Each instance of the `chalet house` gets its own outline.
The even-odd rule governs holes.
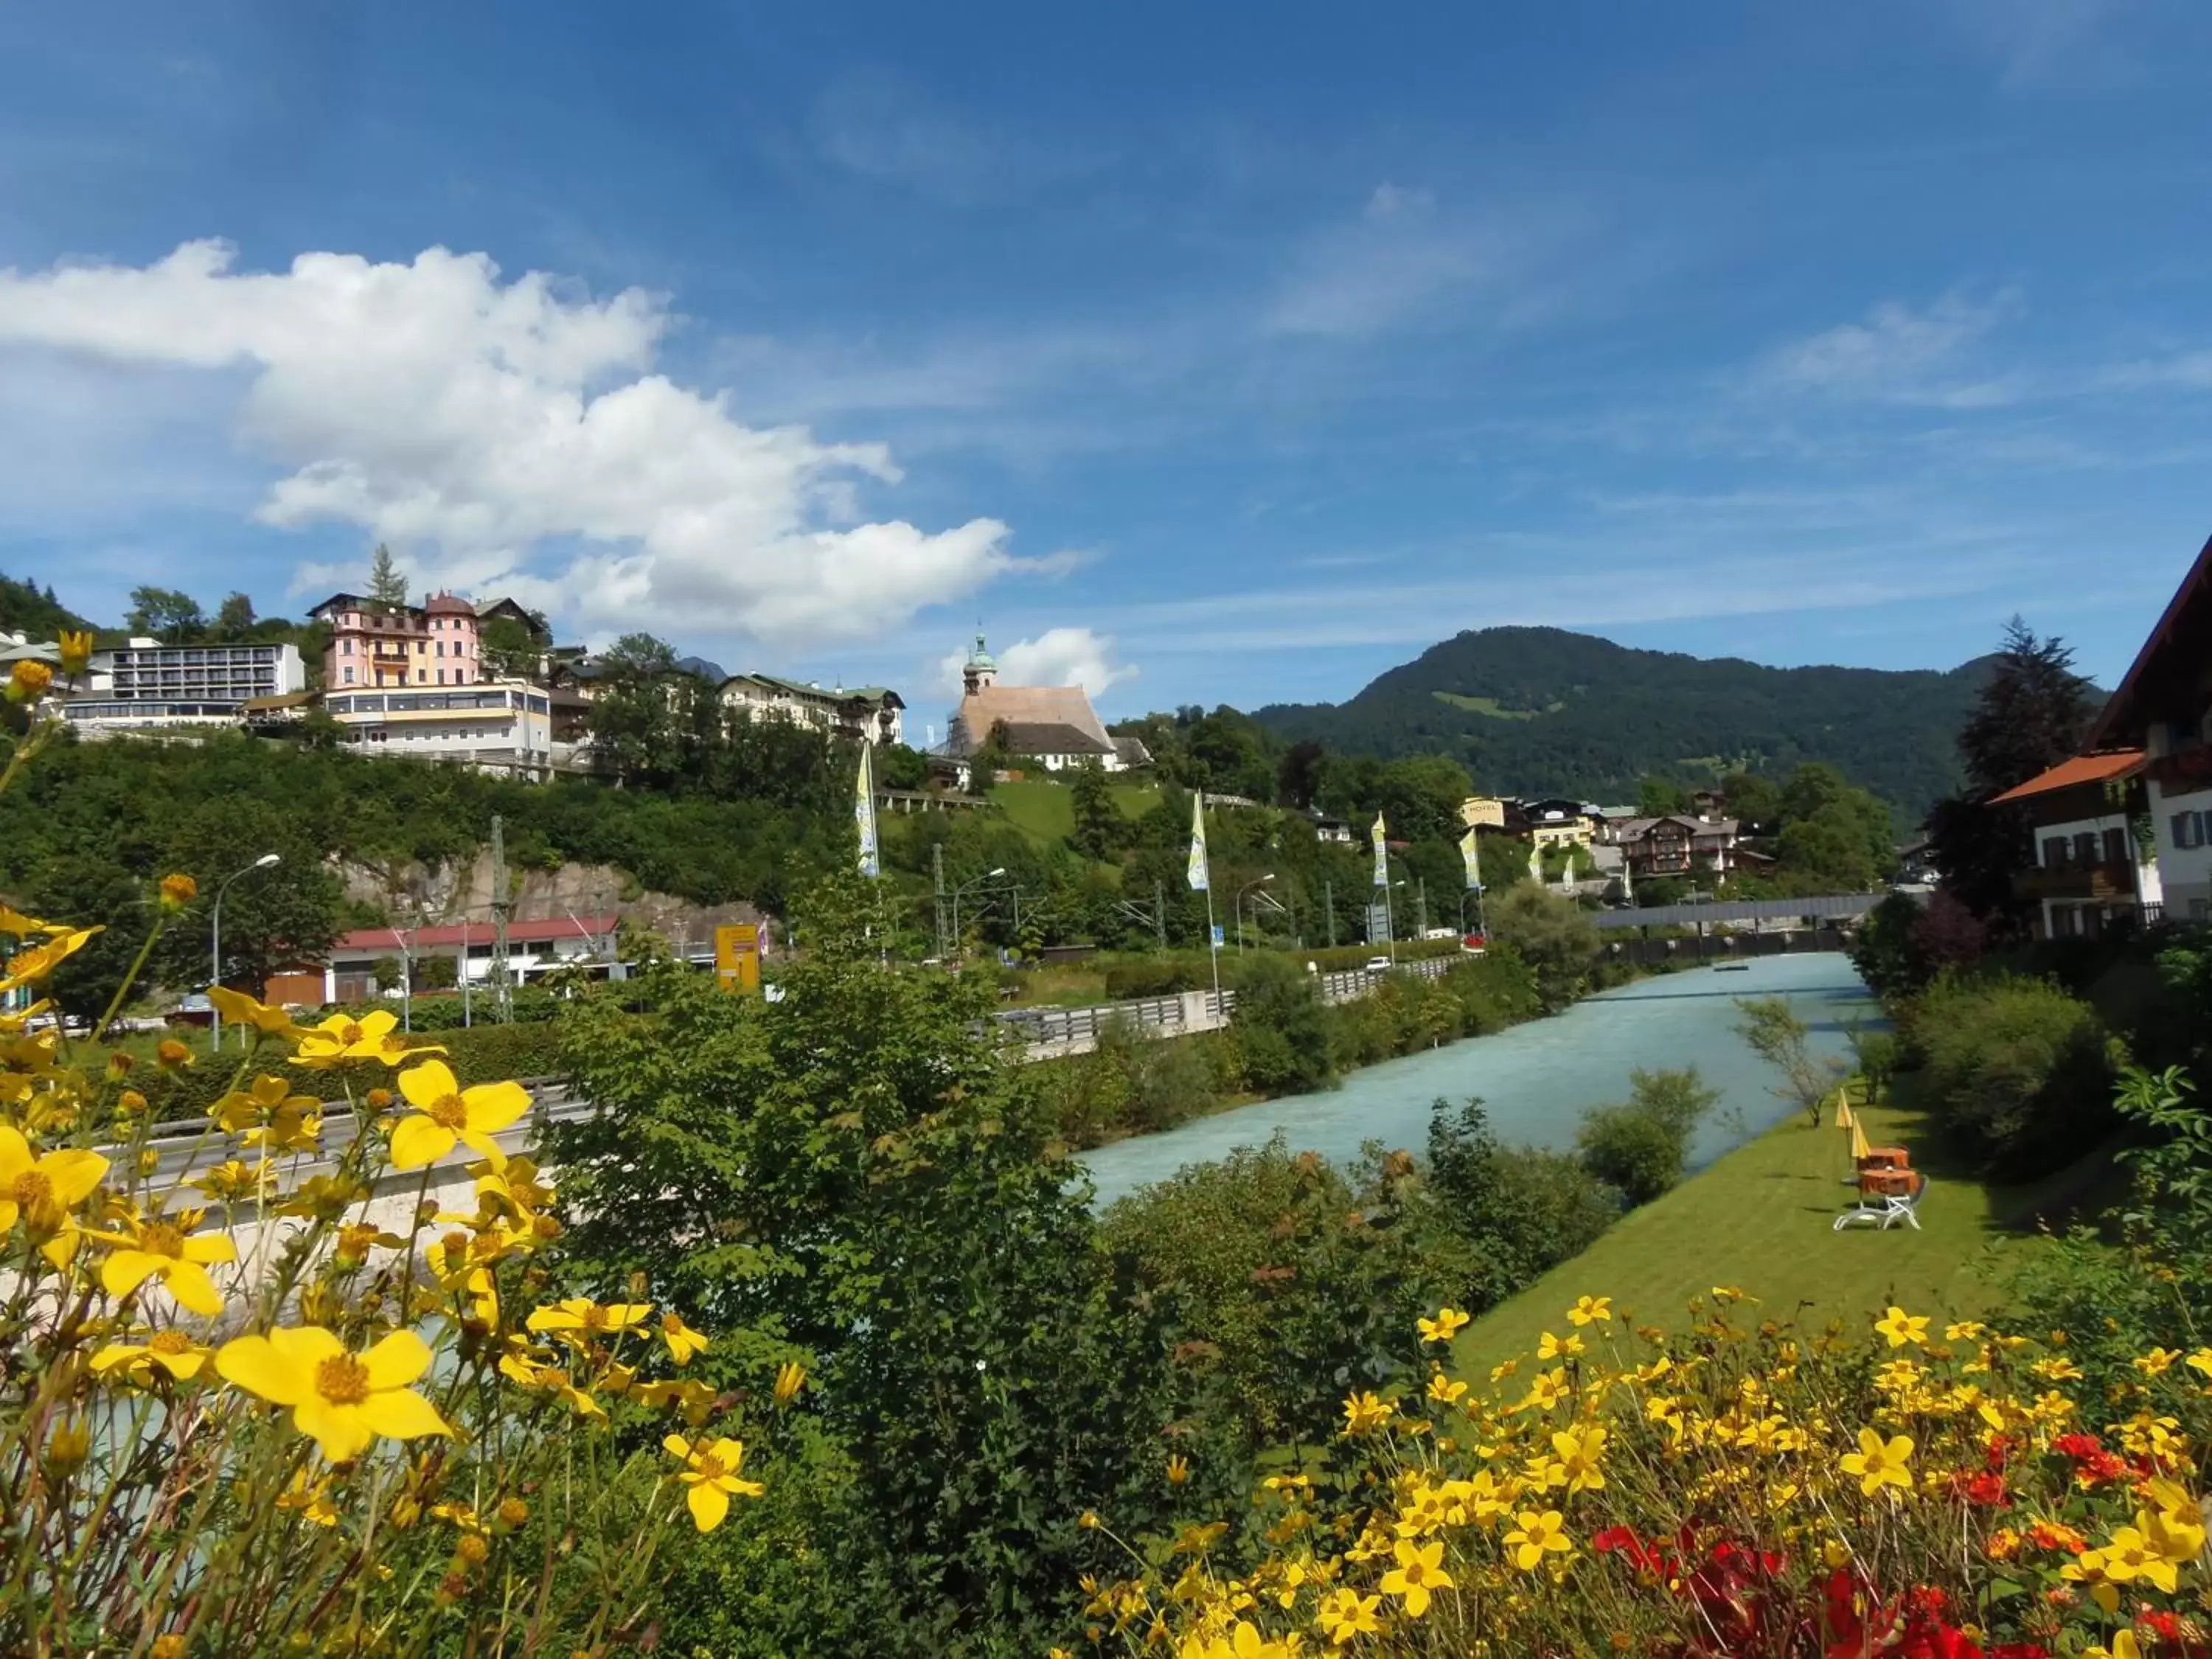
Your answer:
[[[1635,879],[1708,873],[1722,878],[1741,863],[1736,850],[1738,823],[1735,819],[1700,817],[1686,815],[1635,817],[1607,823],[1611,842],[1621,849],[1631,876]]]
[[[2146,807],[2142,750],[2122,750],[2075,757],[1994,798],[1991,804],[2018,804],[2027,811],[2033,824],[2034,864],[2014,876],[2014,894],[2031,908],[2031,927],[2036,939],[2095,937],[2117,921],[2133,921],[2161,902],[2160,866],[2146,856],[2132,826]]]
[[[1563,797],[1514,802],[1506,813],[1505,824],[1510,832],[1527,836],[1539,848],[1555,847],[1590,847],[1603,820],[1595,807]]]
[[[2094,726],[2090,743],[2100,750],[2139,748],[2142,752],[2143,805],[2150,817],[2165,919],[2197,922],[2212,921],[2212,541],[2200,551],[2166,610]]]
[[[447,592],[430,596],[423,606],[382,606],[361,595],[339,592],[313,608],[307,615],[328,624],[332,633],[323,665],[325,689],[474,684],[479,678],[480,617],[471,603]]]

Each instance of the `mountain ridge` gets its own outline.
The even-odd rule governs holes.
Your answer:
[[[1254,720],[1291,740],[1315,738],[1336,750],[1391,758],[1415,753],[1446,753],[1468,765],[1480,789],[1503,793],[1565,794],[1606,801],[1633,800],[1638,779],[1654,773],[1687,781],[1743,765],[1779,774],[1804,761],[1828,761],[1915,818],[1960,781],[1954,741],[1990,661],[1984,655],[1949,670],[1887,670],[1823,665],[1782,669],[1735,657],[1709,658],[1623,646],[1601,636],[1553,628],[1514,626],[1464,631],[1381,673],[1344,703],[1272,704],[1251,711]]]

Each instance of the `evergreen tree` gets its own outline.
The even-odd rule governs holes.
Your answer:
[[[223,599],[213,624],[215,637],[224,641],[238,641],[246,639],[258,621],[251,597],[241,592],[234,592]]]
[[[373,605],[387,612],[404,609],[409,604],[410,591],[406,576],[398,568],[387,546],[380,542],[374,550],[367,596]]]
[[[1073,786],[1074,823],[1072,838],[1073,845],[1091,860],[1104,860],[1115,853],[1121,817],[1113,799],[1103,768],[1095,760],[1088,760],[1076,770]]]
[[[125,626],[134,634],[150,634],[172,645],[185,644],[201,637],[206,630],[206,620],[198,602],[186,592],[147,585],[133,588],[131,592],[131,608],[126,617]]]

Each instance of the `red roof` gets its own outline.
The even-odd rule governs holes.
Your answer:
[[[355,931],[341,936],[333,945],[333,953],[383,952],[398,949],[403,941],[409,951],[427,946],[490,945],[495,932],[490,920],[416,928],[383,927]],[[546,920],[510,921],[507,928],[509,944],[540,944],[567,939],[599,939],[616,932],[621,917],[617,913]]]
[[[1990,804],[2006,802],[2081,785],[2128,775],[2140,767],[2144,758],[2143,750],[2132,749],[2105,751],[2075,757],[1993,798]]]

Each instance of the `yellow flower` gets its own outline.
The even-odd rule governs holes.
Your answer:
[[[1440,1540],[1425,1545],[1401,1538],[1392,1547],[1396,1565],[1380,1581],[1382,1592],[1401,1598],[1406,1617],[1417,1619],[1425,1614],[1435,1589],[1455,1588],[1452,1577],[1442,1565],[1443,1545]]]
[[[2137,1525],[2164,1559],[2180,1565],[2197,1559],[2203,1553],[2208,1534],[2200,1503],[2172,1481],[2157,1477],[2146,1484],[2145,1494],[2155,1506],[2137,1515]]]
[[[174,1069],[191,1066],[195,1060],[192,1052],[183,1042],[172,1038],[161,1040],[156,1047],[156,1064],[166,1069]]]
[[[183,873],[173,873],[162,877],[159,884],[160,903],[162,909],[173,912],[182,910],[198,897],[197,882],[191,875]]]
[[[106,1159],[88,1150],[64,1148],[34,1156],[27,1138],[15,1127],[0,1124],[0,1236],[12,1229],[20,1216],[33,1235],[58,1231],[68,1214],[98,1187],[109,1166]]]
[[[1464,1382],[1449,1379],[1440,1370],[1431,1376],[1428,1387],[1428,1397],[1439,1405],[1449,1406],[1455,1404],[1468,1393],[1468,1385]]]
[[[105,1376],[121,1370],[133,1382],[146,1383],[157,1366],[177,1380],[191,1380],[198,1375],[213,1351],[191,1340],[184,1333],[172,1328],[154,1333],[142,1346],[112,1343],[95,1352],[89,1364],[94,1375]]]
[[[1578,1327],[1601,1321],[1611,1321],[1610,1297],[1585,1296],[1579,1297],[1576,1304],[1567,1311],[1566,1316],[1570,1322]]]
[[[387,1010],[374,1010],[356,1019],[344,1015],[333,1015],[319,1024],[299,1031],[295,1062],[313,1068],[324,1068],[352,1060],[372,1060],[394,1066],[416,1056],[444,1052],[434,1044],[410,1048],[405,1038],[397,1033],[398,1018]]]
[[[2130,1362],[2133,1367],[2149,1376],[2163,1375],[2181,1356],[2179,1351],[2161,1347],[2154,1347],[2150,1352],[2135,1358]]]
[[[217,1101],[211,1115],[222,1128],[232,1133],[245,1132],[246,1146],[271,1146],[284,1150],[312,1150],[320,1137],[322,1102],[315,1096],[293,1093],[284,1078],[265,1074],[256,1079],[247,1090],[229,1091]]]
[[[1945,1328],[1944,1337],[1947,1341],[1978,1340],[1985,1334],[1986,1328],[1981,1322],[1966,1321],[1948,1323]]]
[[[778,1405],[788,1405],[804,1388],[806,1381],[806,1372],[802,1365],[796,1361],[785,1363],[779,1367],[773,1386],[773,1395]]]
[[[22,659],[14,664],[5,694],[9,701],[23,702],[34,702],[45,693],[51,684],[53,676],[52,666],[34,659]]]
[[[1470,1322],[1470,1316],[1462,1311],[1446,1307],[1439,1310],[1435,1319],[1419,1318],[1417,1322],[1423,1344],[1449,1341]]]
[[[97,927],[56,933],[48,927],[50,936],[46,943],[21,950],[10,957],[0,971],[0,994],[46,981],[64,959],[82,948],[94,935],[105,929]]]
[[[401,1072],[398,1079],[401,1092],[416,1112],[402,1120],[392,1135],[392,1166],[399,1171],[422,1168],[447,1155],[459,1141],[483,1155],[496,1168],[505,1163],[505,1155],[491,1136],[511,1125],[530,1109],[530,1097],[520,1084],[511,1081],[462,1089],[451,1069],[441,1060],[429,1060]]]
[[[128,1297],[149,1279],[157,1279],[181,1306],[206,1318],[220,1315],[224,1303],[206,1270],[206,1264],[236,1261],[235,1243],[228,1233],[193,1234],[199,1213],[188,1212],[177,1224],[158,1218],[148,1222],[133,1218],[124,1222],[128,1232],[112,1234],[87,1230],[87,1237],[117,1247],[101,1265],[101,1283],[110,1296]]]
[[[2185,1363],[2188,1366],[2212,1377],[2212,1347],[2203,1347],[2190,1354]]]
[[[738,1478],[745,1448],[741,1442],[725,1437],[708,1443],[687,1442],[683,1437],[672,1434],[664,1438],[664,1448],[687,1466],[678,1477],[689,1489],[685,1500],[699,1532],[711,1532],[725,1519],[731,1495],[759,1498],[765,1491],[763,1484]]]
[[[1392,1407],[1382,1401],[1371,1391],[1364,1391],[1348,1397],[1344,1405],[1347,1434],[1354,1436],[1364,1435],[1388,1425],[1395,1413]]]
[[[311,1325],[239,1338],[225,1344],[216,1356],[216,1370],[227,1382],[274,1404],[292,1408],[294,1428],[315,1441],[325,1459],[337,1464],[355,1460],[379,1437],[401,1440],[452,1432],[429,1402],[409,1388],[432,1364],[429,1346],[410,1331],[394,1330],[362,1354],[349,1353],[335,1333]]]
[[[1547,1553],[1571,1553],[1574,1546],[1565,1535],[1563,1516],[1558,1510],[1541,1512],[1519,1511],[1517,1528],[1506,1534],[1503,1541],[1510,1548],[1515,1565],[1522,1571],[1534,1571]]]
[[[1537,1352],[1538,1360],[1544,1361],[1579,1356],[1585,1351],[1581,1338],[1571,1334],[1562,1339],[1546,1330],[1541,1334]]]
[[[1925,1346],[1929,1317],[1907,1315],[1902,1309],[1893,1304],[1887,1308],[1884,1317],[1875,1322],[1875,1329],[1887,1340],[1888,1346],[1893,1349],[1911,1344]]]
[[[64,629],[59,631],[57,641],[61,666],[64,673],[73,678],[82,675],[88,666],[94,648],[94,635],[90,630],[74,630]]]
[[[300,1034],[290,1014],[281,1009],[270,1006],[246,994],[219,985],[210,985],[206,992],[212,1005],[226,1022],[269,1036],[287,1036]]]
[[[1189,1478],[1189,1468],[1187,1459],[1176,1453],[1167,1459],[1165,1468],[1166,1477],[1171,1486],[1181,1486],[1186,1484]]]
[[[1343,1588],[1330,1592],[1321,1601],[1316,1623],[1333,1644],[1342,1645],[1360,1635],[1376,1633],[1381,1628],[1377,1616],[1381,1598],[1377,1595],[1362,1596],[1356,1589]]]
[[[1859,1451],[1844,1455],[1839,1464],[1844,1474],[1860,1478],[1863,1494],[1871,1496],[1886,1486],[1893,1486],[1902,1491],[1911,1491],[1914,1480],[1908,1466],[1915,1446],[1911,1437],[1898,1435],[1886,1442],[1875,1429],[1863,1427],[1858,1433]]]
[[[330,1479],[326,1474],[310,1481],[307,1471],[304,1467],[295,1473],[286,1492],[276,1499],[278,1509],[297,1510],[304,1520],[327,1528],[337,1524],[337,1512],[329,1496]]]
[[[2107,1649],[2101,1645],[2093,1645],[2082,1650],[2081,1659],[2142,1659],[2142,1653],[2138,1640],[2131,1628],[2123,1627],[2115,1633],[2111,1648]]]
[[[588,1298],[576,1297],[533,1310],[526,1321],[526,1329],[535,1333],[571,1333],[594,1335],[606,1335],[623,1333],[641,1323],[652,1313],[651,1304],[598,1304]]]
[[[707,1339],[688,1326],[679,1314],[672,1312],[664,1313],[660,1323],[661,1334],[675,1365],[683,1366],[709,1346]]]
[[[1592,1424],[1579,1431],[1570,1430],[1555,1432],[1551,1440],[1570,1496],[1583,1490],[1603,1488],[1606,1481],[1598,1465],[1607,1435],[1604,1427]]]

